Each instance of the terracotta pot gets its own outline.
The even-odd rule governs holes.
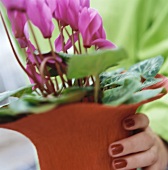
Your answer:
[[[43,114],[29,116],[12,123],[6,124],[0,127],[12,129],[20,132],[30,138],[36,147],[38,153],[41,170],[113,170],[112,165],[112,158],[108,154],[108,150],[109,144],[115,141],[126,137],[132,134],[124,130],[122,126],[122,120],[126,117],[135,113],[137,108],[144,103],[148,102],[149,100],[144,102],[132,105],[123,105],[116,107],[109,107],[101,105],[95,104],[74,104],[62,106]],[[160,86],[165,86],[168,90],[168,82],[164,79]],[[161,94],[156,97],[150,100],[150,101],[159,98],[164,95]]]
[[[124,117],[135,113],[137,107],[122,107],[112,108],[94,104],[75,104],[63,106],[51,111],[44,114],[31,116],[22,119],[16,122],[4,125],[6,127],[20,132],[27,136],[34,144],[36,146],[39,158],[41,170],[107,170],[111,170],[111,163],[112,159],[108,156],[108,147],[110,143],[116,140],[121,139],[131,134],[123,130],[121,123]]]

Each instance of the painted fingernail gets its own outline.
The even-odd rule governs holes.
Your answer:
[[[113,144],[115,145],[111,145],[111,149],[112,155],[116,155],[124,151],[122,150],[124,149],[122,145],[120,144]]]
[[[118,160],[114,160],[113,162],[115,169],[119,169],[124,168],[127,166],[127,161],[123,159],[116,159]]]
[[[125,118],[124,123],[127,128],[130,128],[134,126],[135,125],[135,121],[133,119],[129,118],[127,119],[126,120]]]

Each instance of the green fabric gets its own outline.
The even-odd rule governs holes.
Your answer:
[[[161,73],[168,76],[168,4],[167,0],[106,0],[102,1],[92,0],[91,1],[92,6],[98,9],[103,18],[105,27],[107,34],[108,39],[112,40],[117,46],[123,46],[127,51],[129,55],[129,59],[126,60],[124,64],[127,67],[134,63],[147,58],[156,56],[160,54],[164,56],[165,60],[164,66],[162,68]],[[141,112],[148,114],[151,122],[151,126],[155,132],[159,134],[163,138],[168,141],[168,95],[161,99],[146,105],[141,109]]]

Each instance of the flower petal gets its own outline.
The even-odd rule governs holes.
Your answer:
[[[42,33],[45,39],[46,38],[50,38],[54,29],[54,24],[52,22],[52,14],[50,9],[45,2],[45,0],[31,0],[27,1],[27,13],[29,18],[32,22],[35,25],[39,28]]]
[[[81,12],[81,13],[79,17],[79,30],[81,33],[83,40],[84,47],[88,48],[92,45],[92,41],[97,40],[95,39],[105,38],[106,36],[103,26],[102,18],[101,17],[98,12],[94,9],[85,7]]]
[[[86,46],[90,47],[91,45],[90,39],[91,41],[91,36],[90,36],[88,28],[90,23],[90,14],[87,8],[86,7],[84,8],[83,9],[79,16],[79,22],[78,24],[79,30],[82,36],[83,40],[84,47],[85,46]]]
[[[85,7],[89,8],[90,6],[90,0],[80,0],[80,5],[83,9]]]
[[[80,9],[80,4],[79,0],[74,0],[76,1],[70,0],[57,0],[57,2],[54,16],[55,16],[56,19],[60,21],[63,26],[70,25],[73,30],[77,31],[78,29],[78,20]]]
[[[59,52],[63,50],[62,48],[62,44],[64,43],[64,37],[62,34],[60,34],[55,41],[55,48],[57,52]],[[62,41],[63,41],[63,42],[62,42]]]
[[[111,49],[116,48],[116,45],[111,42],[111,41],[104,39],[98,39],[94,41],[93,40],[92,45],[95,45],[98,51],[99,48],[100,49]]]
[[[39,73],[36,72],[36,69],[34,65],[30,63],[27,63],[26,68],[27,72],[33,77],[37,80],[35,81],[34,82],[34,78],[33,80],[30,76],[29,79],[31,83],[32,84],[36,84],[36,81],[40,84],[44,84],[44,83]],[[33,87],[35,88],[38,86]]]
[[[12,30],[13,33],[16,38],[21,38],[25,36],[24,34],[24,30],[25,24],[27,21],[25,14],[21,12],[17,11],[8,11],[8,16],[11,22]]]
[[[56,9],[56,5],[57,1],[55,0],[45,0],[46,4],[48,5],[50,9],[52,14],[53,14]]]
[[[4,5],[7,9],[8,10],[12,11],[17,10],[15,11],[25,12],[26,10],[25,0],[1,0]]]
[[[18,42],[19,43],[21,48],[26,48],[27,46],[27,42],[25,37],[21,38],[16,38]]]

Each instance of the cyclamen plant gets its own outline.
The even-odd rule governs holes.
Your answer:
[[[145,90],[145,95],[143,89],[162,80],[155,78],[163,62],[163,58],[159,56],[153,59],[147,60],[133,66],[126,72],[122,69],[110,71],[105,71],[109,68],[117,65],[122,60],[126,58],[126,54],[124,50],[115,46],[112,42],[106,39],[106,33],[104,28],[102,19],[97,10],[90,7],[90,0],[1,0],[6,9],[10,21],[13,34],[25,54],[26,60],[26,67],[21,63],[12,43],[9,33],[1,12],[0,14],[14,54],[19,64],[29,77],[30,81],[32,85],[13,91],[9,91],[0,95],[0,102],[11,96],[18,98],[8,105],[2,106],[0,111],[1,115],[7,114],[34,113],[49,110],[57,105],[74,102],[97,102],[111,105],[128,104],[142,101],[150,98],[162,92],[163,88],[152,90]],[[40,46],[38,39],[34,30],[34,26],[40,30],[44,38],[47,39],[51,50],[44,54]],[[53,45],[51,38],[55,29],[60,31]],[[53,24],[56,23],[57,27]],[[141,81],[143,77],[143,82]]]
[[[82,54],[82,47],[86,51],[93,46],[97,49],[109,48],[113,48],[116,46],[106,39],[106,34],[102,23],[102,19],[96,10],[90,8],[90,0],[79,0],[75,1],[65,0],[38,0],[22,1],[24,0],[16,1],[2,0],[2,1],[7,9],[8,15],[11,22],[12,30],[15,37],[18,41],[21,47],[26,49],[27,62],[25,71],[28,75],[32,83],[36,84],[36,88],[38,88],[44,96],[51,94],[59,95],[59,89],[57,80],[55,78],[56,86],[54,86],[51,76],[47,67],[56,69],[64,87],[72,86],[72,82],[69,80],[66,81],[63,76],[66,72],[67,67],[67,63],[59,56],[58,52],[63,51],[61,52],[66,53],[72,46],[74,50],[73,53],[76,54]],[[49,43],[52,51],[46,54],[42,54],[41,50],[38,43],[30,21],[39,28],[44,37],[49,40]],[[51,39],[54,28],[54,25],[52,21],[52,17],[56,20],[60,34],[55,41],[55,46],[56,54],[54,51]],[[33,35],[36,47],[31,43],[29,36],[29,30]],[[68,35],[69,38],[66,42],[64,33]],[[69,33],[67,28],[69,25],[71,29],[71,33]],[[80,37],[82,37],[82,43],[81,45]],[[36,51],[38,55],[34,53]],[[43,86],[44,83],[47,86]],[[80,84],[82,85],[82,81]]]

